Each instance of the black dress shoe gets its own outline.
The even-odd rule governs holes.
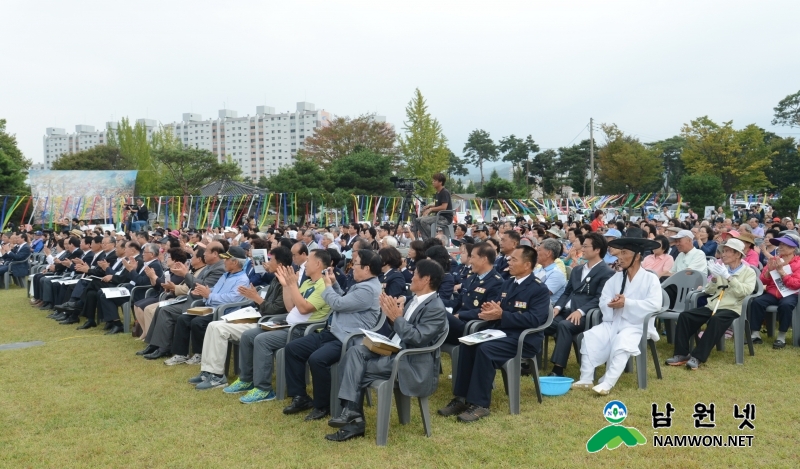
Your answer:
[[[359,425],[352,424],[340,429],[335,433],[326,435],[326,440],[331,441],[341,442],[349,440],[353,438],[362,437],[365,435],[364,424]]]
[[[136,352],[136,355],[139,356],[150,354],[158,350],[158,347],[154,345],[149,345],[144,349]]]
[[[52,304],[50,303],[43,303],[39,308],[40,310],[44,310],[53,309]]]
[[[52,316],[52,319],[58,322],[65,320],[66,318],[70,316],[63,312],[58,312]]]
[[[335,428],[340,428],[344,427],[349,424],[354,423],[363,423],[364,421],[362,414],[354,410],[344,408],[340,416],[332,418],[328,421],[328,425]]]
[[[45,317],[47,318],[51,318],[51,319],[55,317],[56,315],[61,314],[57,311],[55,311],[53,312],[47,316]]]
[[[67,317],[67,318],[59,322],[59,324],[63,325],[67,325],[74,324],[79,322],[79,319],[77,318],[71,317]]]
[[[326,408],[315,408],[305,417],[304,421],[313,421],[322,419],[330,415],[329,408],[325,407]]]
[[[73,309],[77,307],[77,303],[72,301],[68,301],[60,305],[56,305],[55,308],[60,310],[70,308],[68,309]]]
[[[107,330],[111,329],[114,324],[113,322],[106,322],[104,328],[104,330],[109,331]]]
[[[154,360],[169,355],[169,352],[166,350],[157,349],[153,352],[148,354],[143,354],[144,358],[150,360]]]
[[[313,407],[313,402],[311,398],[307,396],[295,396],[292,401],[291,404],[283,409],[283,413],[287,415],[294,414],[304,411]]]
[[[763,340],[759,337],[755,338],[753,338],[752,341],[753,344],[763,344]]]
[[[121,333],[124,331],[122,324],[115,324],[104,334],[107,335],[111,335]]]
[[[93,321],[86,321],[84,324],[76,328],[76,330],[85,330],[90,328],[97,327],[97,324]]]

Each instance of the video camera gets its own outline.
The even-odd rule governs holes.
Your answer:
[[[389,178],[391,182],[393,182],[394,186],[397,190],[406,194],[406,195],[410,195],[414,193],[416,189],[424,190],[427,186],[424,181],[418,179],[410,178],[402,178],[394,176]]]

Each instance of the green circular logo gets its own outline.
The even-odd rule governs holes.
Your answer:
[[[613,424],[618,424],[622,422],[626,419],[627,415],[627,409],[625,405],[620,401],[613,400],[609,402],[604,408],[603,414],[607,421]]]

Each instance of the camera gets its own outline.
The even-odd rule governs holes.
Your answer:
[[[390,180],[398,191],[405,193],[408,195],[412,194],[418,188],[421,190],[426,188],[427,186],[424,181],[418,179],[410,178],[402,178],[394,176],[390,178]]]

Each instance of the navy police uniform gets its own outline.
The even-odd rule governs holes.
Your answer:
[[[381,273],[378,278],[381,284],[382,292],[389,296],[397,298],[401,296],[405,296],[406,286],[406,282],[403,274],[394,269],[389,270]]]
[[[508,269],[508,261],[506,255],[498,255],[495,261],[494,266],[495,271],[505,280],[509,279],[510,275]]]
[[[516,355],[519,337],[523,330],[542,326],[547,321],[550,304],[550,296],[547,288],[532,273],[518,285],[513,277],[505,281],[502,287],[501,300],[502,318],[491,322],[488,327],[505,332],[506,337],[489,341],[471,346],[461,346],[456,380],[454,386],[454,395],[466,399],[467,403],[489,408],[496,369],[501,367],[505,362]],[[523,357],[533,357],[542,350],[543,331],[526,335],[523,347]]]
[[[454,299],[445,302],[445,306],[452,308],[452,314],[448,314],[449,329],[446,344],[460,345],[458,338],[463,336],[466,323],[472,320],[477,320],[483,303],[487,301],[500,301],[503,281],[499,274],[491,269],[481,280],[477,274],[473,274],[465,279],[459,292]]]

